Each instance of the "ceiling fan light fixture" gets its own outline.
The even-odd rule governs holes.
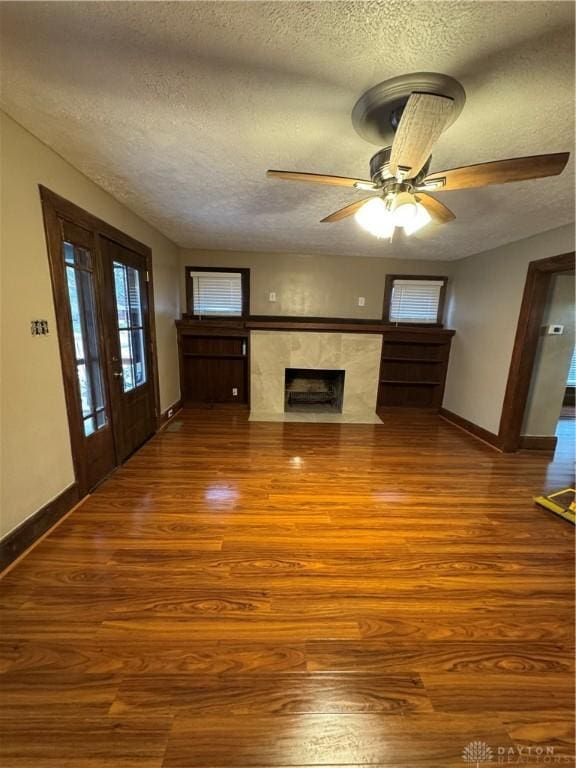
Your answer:
[[[417,202],[416,207],[416,214],[411,221],[404,225],[404,231],[406,235],[411,235],[425,226],[433,219],[424,206]]]
[[[414,196],[407,192],[401,192],[395,196],[392,205],[392,219],[395,226],[405,228],[410,226],[416,219],[418,213],[418,209]]]
[[[355,219],[361,227],[377,238],[390,238],[394,231],[395,226],[392,215],[384,202],[381,198],[374,198],[365,203],[355,214]]]

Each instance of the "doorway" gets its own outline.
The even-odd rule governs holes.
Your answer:
[[[503,451],[515,451],[521,448],[550,448],[555,442],[553,432],[548,442],[530,441],[524,432],[529,428],[526,422],[528,401],[534,394],[534,374],[538,357],[543,347],[544,336],[563,335],[553,333],[551,326],[559,322],[549,313],[550,299],[558,279],[564,275],[570,283],[569,291],[573,298],[573,287],[575,263],[575,254],[573,252],[531,262],[529,266],[518,323],[499,431],[499,443]],[[558,373],[557,381],[562,397],[566,387],[569,357],[566,355],[566,369],[563,374]],[[567,322],[559,324],[564,326],[563,331],[573,335],[574,319],[573,310]],[[544,386],[543,397],[549,401],[550,389]],[[560,399],[556,421],[560,414]]]
[[[155,433],[158,409],[157,366],[152,312],[151,253],[147,247],[48,190],[40,187],[57,323],[74,467],[80,495],[88,493]]]
[[[555,449],[566,454],[574,451],[573,416],[573,406],[565,404],[571,359],[574,351],[575,331],[574,271],[553,273],[545,302],[541,328],[532,372],[529,392],[521,430],[520,447],[527,449],[546,450],[553,453]]]

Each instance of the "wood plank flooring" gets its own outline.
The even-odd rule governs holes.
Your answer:
[[[574,528],[533,505],[532,496],[572,483],[573,458],[568,440],[553,458],[538,452],[503,455],[434,415],[385,412],[383,426],[247,422],[246,414],[227,411],[187,411],[132,458],[2,579],[0,663],[0,764],[5,768],[230,768],[234,766],[359,766],[449,768],[466,765],[461,753],[471,741],[485,741],[494,756],[480,765],[574,764],[573,704]]]

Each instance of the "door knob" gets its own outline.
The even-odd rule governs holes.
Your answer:
[[[115,372],[113,373],[114,377],[121,378],[123,377],[123,373],[121,372]]]

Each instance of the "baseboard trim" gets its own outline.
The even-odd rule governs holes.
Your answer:
[[[439,413],[441,417],[485,443],[496,450],[501,451],[499,436],[483,428],[445,408],[441,408]]]
[[[557,436],[520,436],[520,449],[527,450],[537,450],[541,451],[554,452],[557,444]]]
[[[164,429],[169,422],[175,418],[178,412],[182,409],[183,405],[182,399],[180,399],[177,401],[162,413],[158,419],[157,431]],[[170,416],[168,415],[171,410],[172,414]]]
[[[16,528],[5,536],[0,542],[0,574],[25,553],[59,521],[79,503],[79,493],[78,486],[75,482],[60,494],[25,520]]]

